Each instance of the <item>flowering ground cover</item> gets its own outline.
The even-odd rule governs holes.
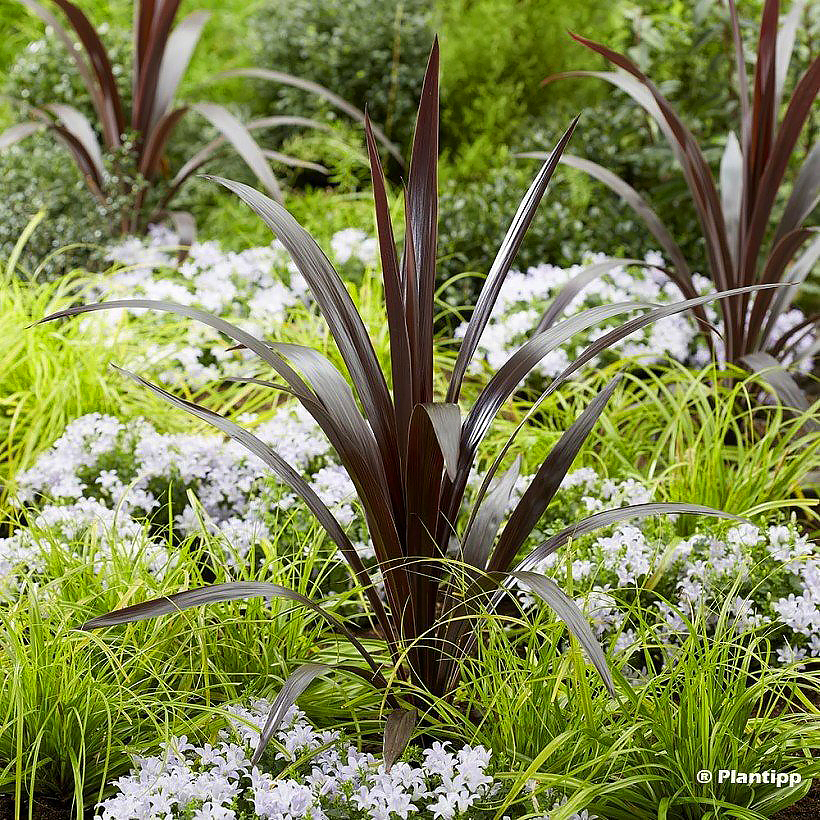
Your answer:
[[[93,413],[75,419],[26,469],[17,471],[13,485],[13,522],[0,542],[3,597],[10,612],[27,617],[32,593],[55,615],[67,605],[98,612],[128,589],[175,589],[182,572],[213,578],[281,579],[286,563],[305,589],[354,622],[360,605],[355,583],[336,549],[320,538],[300,501],[266,472],[264,463],[232,442],[212,433],[160,432],[149,420]],[[595,794],[611,774],[587,773],[589,793],[534,779],[521,794],[511,792],[509,743],[530,747],[548,725],[463,736],[449,729],[429,746],[412,746],[405,760],[386,772],[366,730],[324,728],[322,708],[312,722],[293,712],[291,727],[278,730],[276,750],[257,764],[250,764],[251,727],[265,721],[266,701],[246,701],[246,678],[232,660],[219,686],[227,708],[218,735],[174,716],[179,733],[198,736],[196,742],[158,732],[139,749],[125,742],[92,780],[101,817],[320,817],[490,817],[514,795],[504,811],[511,816],[605,818],[621,796]],[[718,646],[765,636],[768,674],[811,674],[820,651],[819,555],[806,530],[806,518],[769,509],[753,516],[754,523],[697,522],[694,530],[652,517],[574,539],[568,547],[541,561],[537,568],[571,590],[611,660],[634,688],[651,687],[690,656],[693,628]],[[353,482],[315,421],[297,404],[289,401],[239,417],[301,472],[349,533],[363,561],[372,565],[374,554]],[[638,470],[610,476],[592,448],[582,457],[590,466],[578,466],[563,479],[561,491],[527,542],[534,545],[585,514],[652,501],[664,492],[664,483]],[[507,655],[522,639],[522,624],[534,619],[552,652],[571,660],[574,650],[527,588],[516,585],[518,615],[508,614],[491,645],[503,640]],[[149,268],[144,255],[158,233],[130,260],[141,267],[105,284],[116,293],[122,276],[142,276],[139,288],[179,288],[176,259],[162,256]],[[199,294],[198,283],[235,277],[239,259],[194,248],[189,261],[191,293]],[[270,635],[274,656],[297,658],[307,649],[307,641],[277,638],[281,625]],[[506,516],[528,486],[538,455],[524,464],[506,505]],[[553,436],[545,416],[527,424],[528,441]],[[257,273],[245,286],[244,299],[272,289]],[[468,675],[465,689],[481,694],[482,678]],[[470,494],[479,490],[481,469],[470,477]],[[318,634],[316,623],[299,621],[305,634]],[[368,704],[359,720],[367,723],[378,704]],[[90,571],[94,588],[84,588],[80,578]],[[181,359],[162,373],[183,373]],[[284,616],[282,608],[273,608],[274,624]],[[111,251],[125,262],[122,244]],[[334,687],[315,697],[338,696]],[[282,264],[279,276],[294,275]]]

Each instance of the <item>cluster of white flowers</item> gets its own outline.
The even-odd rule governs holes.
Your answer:
[[[489,770],[491,753],[482,746],[466,746],[451,752],[447,743],[436,743],[422,752],[419,764],[396,762],[389,771],[374,755],[359,750],[334,731],[317,731],[296,708],[292,708],[258,767],[249,760],[271,707],[270,701],[257,700],[248,707],[230,706],[230,728],[221,731],[216,744],[193,745],[185,736],[172,738],[157,756],[136,758],[133,772],[116,780],[117,794],[98,805],[99,820],[235,820],[257,818],[264,820],[326,820],[330,817],[369,818],[376,820],[406,820],[410,815],[439,820],[470,816],[470,810],[495,789]]]
[[[310,304],[310,295],[306,283],[282,244],[277,239],[268,246],[250,248],[240,252],[226,251],[215,241],[194,242],[183,262],[178,261],[179,238],[164,226],[152,226],[146,238],[130,237],[110,246],[107,259],[122,269],[104,276],[91,295],[96,299],[139,298],[170,301],[201,309],[232,321],[244,330],[260,337],[270,337],[287,319],[294,307]],[[171,343],[155,343],[142,352],[142,359],[134,364],[157,372],[157,378],[167,384],[201,385],[229,376],[247,375],[250,352],[243,350],[230,350],[214,330],[195,322],[186,322],[183,344],[176,333]],[[350,228],[335,234],[330,241],[331,256],[338,266],[371,267],[375,262],[376,242],[358,229]],[[116,322],[116,314],[107,314],[107,321]],[[84,321],[101,321],[96,314]]]
[[[100,567],[115,550],[137,556],[156,575],[169,566],[167,542],[153,527],[152,521],[167,522],[171,499],[175,533],[181,538],[207,529],[228,567],[246,566],[252,545],[271,537],[272,514],[285,508],[299,514],[298,498],[274,481],[265,465],[239,445],[215,435],[161,434],[145,421],[127,422],[92,413],[74,421],[32,467],[17,476],[17,502],[26,509],[30,524],[0,541],[0,570],[6,587],[19,588],[22,575],[43,573],[44,533],[53,533],[67,543],[85,540],[94,543],[93,559]],[[628,648],[635,638],[624,618],[629,603],[604,603],[612,591],[634,590],[661,568],[661,578],[655,588],[687,615],[700,607],[719,608],[734,583],[740,584],[733,607],[738,623],[747,626],[766,624],[783,628],[782,660],[820,654],[820,558],[811,543],[793,525],[780,524],[763,529],[744,523],[721,534],[707,525],[690,539],[675,539],[656,530],[657,519],[622,523],[596,537],[579,538],[569,546],[571,561],[566,564],[566,551],[548,556],[532,569],[557,576],[569,569],[580,597],[591,590],[595,598],[590,614],[602,634],[617,634],[617,648]],[[255,425],[255,433],[303,475],[349,533],[362,558],[370,564],[374,555],[351,481],[317,424],[299,404],[282,405],[270,419]],[[637,480],[604,478],[587,466],[569,473],[529,544],[593,512],[652,501],[651,489]],[[323,576],[324,593],[332,595],[349,586],[352,580],[336,554],[340,567]],[[680,633],[681,622],[674,610],[660,608],[657,618],[668,634]],[[521,475],[510,500],[510,512],[532,479]],[[522,586],[516,591],[525,606],[536,603],[532,593]],[[771,575],[764,600],[757,581]],[[196,508],[189,502],[188,490],[199,500]],[[96,538],[77,538],[94,529]]]
[[[14,576],[13,567],[40,568],[36,552],[41,539],[33,533],[52,530],[65,540],[96,526],[109,546],[126,540],[140,546],[153,568],[161,563],[162,548],[147,537],[145,520],[167,523],[170,498],[178,505],[172,508],[175,533],[182,538],[205,528],[223,543],[228,566],[243,565],[253,543],[269,537],[268,514],[274,507],[289,508],[296,500],[279,486],[263,479],[271,473],[264,463],[241,446],[217,435],[163,434],[143,420],[127,422],[93,412],[70,423],[60,438],[28,469],[17,474],[15,504],[36,514],[29,526],[0,541],[0,570],[3,576]],[[289,464],[307,476],[315,490],[342,522],[352,521],[352,483],[333,457],[332,449],[318,426],[300,405],[282,405],[270,419],[255,425],[255,434],[276,449]],[[194,508],[186,495],[190,491],[196,496],[202,511]]]
[[[8,537],[0,539],[0,596],[7,597],[20,592],[26,578],[45,578],[47,558],[53,544],[57,543],[70,550],[73,556],[84,558],[91,570],[106,583],[106,569],[115,557],[133,562],[137,561],[159,578],[175,563],[175,559],[163,545],[152,540],[143,525],[92,498],[81,498],[72,503],[61,505],[48,504],[39,509],[26,526],[18,529]]]
[[[492,370],[497,370],[532,333],[546,309],[566,283],[588,266],[606,260],[606,254],[589,254],[583,264],[564,268],[545,263],[530,268],[525,272],[514,270],[509,273],[502,286],[488,325],[479,342],[478,353],[471,365],[474,370],[480,369],[482,358]],[[591,282],[572,299],[561,317],[566,317],[598,305],[627,301],[666,304],[682,299],[680,292],[658,268],[616,267]],[[654,362],[666,354],[683,361],[695,353],[697,332],[695,325],[687,314],[679,314],[660,321],[627,337],[612,348],[622,356],[643,356],[645,361]],[[570,340],[546,355],[533,372],[545,378],[557,376],[585,346],[629,317],[625,315],[616,319],[604,322]],[[663,261],[659,254],[647,254],[647,262],[663,266]],[[466,322],[455,332],[460,338],[466,331]],[[706,288],[711,284],[704,278],[699,284]]]
[[[378,261],[378,241],[357,228],[347,228],[334,234],[330,242],[332,255],[337,264],[344,265],[352,259],[357,260],[363,265],[371,267],[376,265]]]
[[[583,556],[572,563],[573,578],[594,581],[594,585],[579,597],[599,637],[616,635],[615,650],[635,648],[635,632],[629,626],[629,595],[617,594],[635,589],[660,568],[664,571],[657,587],[674,606],[664,601],[656,603],[658,632],[672,645],[687,633],[685,619],[702,613],[710,626],[716,625],[720,608],[727,608],[735,627],[742,631],[765,626],[783,637],[777,652],[778,661],[787,663],[820,656],[820,552],[793,524],[758,527],[747,523],[732,527],[721,537],[706,531],[676,542],[649,536],[634,525],[619,525],[611,535],[600,536],[576,547]],[[561,571],[563,565],[552,557],[541,566],[542,571]],[[590,571],[582,573],[575,570],[580,563]]]
[[[565,285],[584,269],[607,259],[607,254],[591,253],[579,265],[563,268],[544,263],[524,271],[512,270],[502,285],[498,298],[471,365],[473,372],[480,371],[485,362],[493,372],[506,362],[514,351],[531,335],[545,311]],[[587,284],[569,303],[559,318],[564,318],[600,305],[621,302],[639,302],[663,305],[681,301],[683,295],[661,270],[666,264],[658,252],[646,253],[645,262],[654,267],[618,266]],[[700,367],[709,362],[709,352],[690,314],[685,312],[665,318],[629,335],[611,347],[611,351],[625,357],[640,357],[643,362],[652,364],[665,356]],[[588,331],[579,334],[546,355],[532,372],[544,378],[551,378],[557,375],[589,344],[630,317],[625,314],[597,325]],[[777,317],[772,333],[772,340],[806,320],[800,310],[792,309]],[[798,358],[811,347],[817,337],[811,333],[798,339],[794,350],[786,359]],[[693,282],[696,290],[703,295],[715,291],[714,286],[708,278],[694,273]],[[713,304],[703,307],[710,322],[718,328],[721,319]],[[797,367],[806,373],[811,366],[811,360],[801,359]],[[718,360],[723,361],[722,339],[716,339]],[[466,321],[456,331],[456,337],[463,337],[467,327]]]

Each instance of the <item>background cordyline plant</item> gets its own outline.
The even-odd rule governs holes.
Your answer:
[[[762,372],[786,403],[806,408],[807,404],[797,385],[779,364],[795,361],[795,345],[815,331],[818,317],[813,317],[781,334],[777,332],[777,319],[789,308],[796,291],[820,258],[820,230],[804,225],[817,204],[820,191],[820,144],[815,143],[805,159],[776,224],[773,213],[798,139],[820,89],[820,57],[814,59],[785,103],[783,93],[799,21],[806,3],[796,0],[780,24],[778,0],[765,0],[751,92],[735,0],[728,0],[735,52],[739,112],[738,135],[729,133],[720,165],[718,186],[696,139],[658,88],[630,59],[603,45],[572,33],[572,37],[622,70],[617,72],[571,71],[545,79],[545,84],[564,77],[593,77],[605,80],[631,96],[657,124],[681,166],[702,230],[711,277],[717,290],[729,290],[762,283],[780,283],[790,286],[736,294],[720,301],[726,361]],[[621,197],[644,222],[672,264],[666,272],[687,299],[697,296],[690,266],[676,241],[644,198],[620,177],[590,160],[565,154],[560,161],[597,179]],[[569,288],[573,295],[591,279],[609,268],[604,265],[583,274]],[[701,308],[692,308],[702,331],[713,348],[710,326]],[[816,355],[817,343],[802,353],[799,358]],[[541,152],[528,152],[521,156],[542,159]]]
[[[595,341],[551,383],[533,408],[587,362],[620,339],[654,321],[706,302],[712,295],[661,307],[634,302],[603,305],[566,319],[528,340],[492,377],[462,418],[459,402],[463,379],[503,282],[576,123],[571,124],[525,194],[488,275],[455,362],[443,402],[434,396],[434,341],[433,320],[437,230],[438,76],[439,54],[437,41],[431,52],[419,108],[406,193],[404,251],[397,254],[383,173],[370,123],[365,123],[372,175],[390,346],[390,373],[383,373],[365,326],[340,277],[316,243],[281,205],[242,183],[218,179],[258,213],[285,246],[308,283],[333,336],[354,387],[324,355],[305,346],[264,342],[219,318],[190,307],[149,300],[123,300],[74,307],[48,316],[45,321],[107,308],[142,307],[171,312],[201,321],[257,354],[284,382],[249,381],[293,394],[324,430],[354,482],[375,550],[385,600],[343,529],[304,479],[272,449],[231,421],[128,374],[159,396],[221,430],[259,457],[309,508],[346,559],[365,592],[392,666],[389,672],[338,618],[301,595],[272,583],[242,582],[212,585],[124,608],[89,621],[84,628],[104,627],[156,616],[203,604],[259,596],[280,596],[317,610],[359,650],[368,668],[343,667],[381,687],[393,707],[385,731],[385,755],[388,765],[405,746],[415,725],[415,708],[432,697],[451,698],[458,683],[461,663],[481,637],[480,613],[495,610],[512,582],[524,583],[555,611],[583,647],[610,690],[613,683],[602,651],[578,607],[552,580],[532,571],[537,562],[575,537],[624,519],[668,512],[726,515],[705,507],[687,504],[649,503],[597,513],[550,537],[518,561],[520,550],[545,510],[616,387],[617,379],[604,388],[555,444],[505,524],[506,511],[519,472],[518,458],[501,474],[498,469],[516,436],[511,436],[486,475],[465,524],[460,512],[478,447],[505,402],[543,357],[568,339],[610,317],[639,313]],[[277,697],[259,742],[257,760],[288,708],[313,679],[333,667],[310,662],[296,669]]]
[[[282,190],[267,161],[322,170],[321,166],[261,148],[251,135],[253,130],[295,126],[324,129],[328,126],[307,117],[269,116],[244,124],[224,106],[209,102],[175,105],[175,97],[210,13],[194,11],[174,27],[181,0],[137,0],[134,6],[133,59],[130,114],[120,93],[109,56],[99,34],[80,8],[67,0],[53,0],[70,24],[73,36],[47,8],[34,0],[19,1],[44,21],[63,42],[89,94],[97,117],[96,128],[80,110],[63,103],[27,107],[31,120],[13,125],[0,135],[0,150],[46,128],[65,144],[94,196],[106,207],[118,213],[121,233],[144,231],[149,223],[170,214],[185,245],[193,238],[194,223],[190,214],[167,209],[179,189],[228,141],[274,199],[282,201]],[[175,128],[190,111],[199,114],[221,134],[194,153],[172,176],[167,167],[167,147]],[[364,113],[320,85],[282,72],[265,71],[265,78],[319,95],[355,119],[363,121]],[[103,151],[114,157],[117,173],[108,174]],[[395,154],[396,149],[377,128],[377,137]]]

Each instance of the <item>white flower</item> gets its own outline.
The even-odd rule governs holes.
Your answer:
[[[493,781],[487,771],[492,754],[482,746],[466,746],[452,753],[443,742],[424,750],[422,765],[398,762],[387,773],[383,763],[343,742],[337,733],[316,731],[298,710],[291,707],[274,739],[292,753],[315,752],[309,762],[294,766],[288,778],[251,765],[249,759],[272,704],[261,699],[246,706],[229,706],[230,730],[221,731],[219,744],[196,747],[183,738],[172,738],[160,755],[135,759],[132,773],[115,781],[117,793],[98,806],[101,820],[189,816],[202,820],[234,820],[237,801],[252,805],[255,816],[264,820],[326,820],[331,811],[334,818],[361,811],[372,820],[404,820],[428,808],[436,817],[454,817],[465,812],[490,791]],[[229,740],[232,733],[240,739],[239,745]]]

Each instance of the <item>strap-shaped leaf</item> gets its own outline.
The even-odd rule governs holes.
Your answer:
[[[563,434],[542,464],[515,509],[501,534],[488,566],[489,572],[506,570],[552,500],[566,474],[622,378],[618,375],[602,390]]]
[[[517,571],[511,574],[515,579],[523,583],[549,606],[579,642],[586,652],[589,659],[601,677],[610,693],[614,694],[614,684],[602,648],[592,632],[587,620],[574,601],[561,590],[552,580],[541,574],[527,571]]]
[[[415,244],[413,238],[413,226],[411,221],[407,190],[405,187],[404,194],[405,235],[400,270],[400,279],[404,287],[405,319],[410,349],[411,367],[410,371],[412,392],[412,405],[423,402],[423,388],[421,384],[421,376],[419,334],[419,299],[415,253]]]
[[[748,147],[750,124],[751,122],[749,84],[739,18],[734,0],[728,0],[734,49],[737,87],[737,92],[741,107],[740,113],[741,119],[741,143],[745,151]]]
[[[741,362],[753,372],[758,374],[765,382],[771,386],[781,403],[786,406],[802,412],[807,411],[810,405],[807,396],[794,379],[776,359],[766,352],[756,352],[743,357]],[[808,423],[812,429],[817,429],[819,425],[815,422]]]
[[[419,412],[426,414],[441,451],[447,473],[451,480],[455,478],[458,464],[461,428],[461,418],[459,404],[447,403],[429,403],[416,406],[414,413]]]
[[[805,8],[805,0],[794,0],[789,10],[783,18],[777,35],[776,50],[775,92],[774,109],[776,113],[779,109],[785,82],[792,57],[798,27]]]
[[[348,665],[338,665],[332,666],[319,663],[306,663],[299,666],[288,678],[274,700],[267,720],[261,731],[257,747],[251,759],[252,765],[256,765],[290,709],[301,695],[315,679],[332,672],[342,671],[359,677],[372,684],[376,684],[383,689],[385,684],[379,672],[374,676],[359,668]],[[388,694],[388,699],[395,700],[392,695]]]
[[[166,113],[173,100],[206,24],[211,16],[209,12],[197,11],[187,16],[174,28],[169,37],[162,58],[158,74],[150,121],[152,125]]]
[[[149,21],[141,20],[141,25],[147,23],[147,35],[141,43],[144,48],[137,61],[134,81],[131,126],[139,133],[146,133],[152,120],[153,108],[156,101],[157,83],[162,63],[168,44],[168,39],[180,5],[180,0],[159,0],[150,4],[150,17]]]
[[[691,271],[682,251],[656,213],[635,189],[615,174],[602,166],[589,160],[565,153],[561,159],[561,163],[588,174],[608,187],[628,204],[643,221],[673,264],[680,281],[679,287],[692,298],[693,287],[690,282]],[[541,159],[544,155],[539,152],[528,152],[518,155],[524,158]]]
[[[575,335],[610,318],[650,307],[647,303],[623,302],[595,307],[564,320],[525,342],[493,376],[481,392],[468,413],[463,424],[459,466],[456,481],[444,484],[442,506],[447,520],[455,520],[458,515],[477,448],[487,433],[497,413],[519,385],[548,353]],[[509,440],[503,451],[498,455],[479,492],[479,499],[483,496],[512,440]],[[545,399],[545,394],[538,402]]]
[[[320,605],[298,592],[274,583],[242,581],[216,584],[181,592],[122,608],[91,619],[79,627],[86,631],[140,621],[168,614],[173,614],[192,608],[217,603],[248,599],[254,597],[279,598],[297,603],[317,613],[335,629],[339,630],[357,650],[378,677],[380,684],[385,685],[379,666],[360,641],[337,616],[326,611]]]
[[[463,560],[468,565],[486,571],[487,561],[500,524],[507,512],[512,494],[520,474],[521,457],[519,455],[481,501],[475,504],[463,538]]]
[[[793,231],[782,238],[775,246],[768,258],[759,281],[765,284],[782,284],[784,271],[790,263],[799,249],[808,241],[816,237],[820,229],[803,228]],[[754,303],[746,321],[746,350],[752,352],[757,349],[761,330],[766,313],[776,294],[773,289],[755,294]]]
[[[366,115],[365,129],[370,165],[384,288],[384,293],[389,332],[394,403],[397,430],[400,437],[399,451],[403,467],[406,462],[406,445],[413,406],[413,393],[412,366],[403,288],[382,167],[370,121]]]
[[[170,192],[166,196],[166,200],[170,199],[189,177],[209,162],[221,147],[229,141],[223,136],[219,136],[208,143],[189,158],[178,170],[173,180]],[[293,116],[272,116],[253,120],[244,124],[248,132],[269,128],[280,127],[303,127],[332,132],[332,128],[326,124],[312,118]],[[284,155],[279,155],[278,161],[284,161]],[[263,155],[268,156],[268,151],[263,148]],[[293,164],[295,158],[286,158]],[[323,166],[318,166],[324,172]]]
[[[792,365],[799,361],[806,355],[812,357],[811,349],[816,349],[816,344],[811,345],[804,351],[797,355],[796,346],[809,337],[815,335],[820,319],[820,314],[816,313],[809,316],[786,331],[774,341],[769,350],[773,356],[785,358],[789,353],[793,356]]]
[[[287,679],[273,702],[267,721],[261,731],[257,747],[251,759],[251,764],[256,765],[259,761],[271,739],[281,725],[287,713],[299,697],[317,677],[325,675],[334,671],[334,667],[325,664],[315,663],[306,663],[299,666]]]
[[[43,122],[20,122],[8,127],[0,135],[0,151],[4,150],[42,130],[46,127]]]
[[[329,175],[330,171],[327,167],[318,163],[306,160],[279,152],[271,149],[263,149],[262,152],[266,159],[290,167],[311,170],[324,175]]]
[[[139,170],[147,178],[153,177],[159,169],[168,142],[175,128],[188,111],[188,107],[179,107],[166,113],[155,123],[147,137],[139,147]],[[163,207],[171,200],[187,177],[178,175],[174,179],[163,201]]]
[[[251,350],[285,379],[301,402],[312,400],[312,394],[309,388],[292,368],[264,342],[227,321],[194,307],[161,300],[133,299],[124,299],[76,306],[55,312],[39,320],[38,324],[102,310],[143,308],[170,313],[195,320],[218,331]]]
[[[596,513],[571,525],[543,541],[524,557],[515,568],[515,571],[528,570],[538,565],[541,561],[574,538],[578,538],[621,521],[637,519],[655,515],[688,514],[711,516],[739,521],[746,521],[740,516],[702,505],[674,502],[652,502],[635,505],[629,505]]]
[[[53,114],[62,124],[64,128],[72,134],[83,147],[88,155],[96,171],[98,179],[102,183],[105,173],[102,152],[93,128],[85,115],[72,106],[60,103],[54,103],[44,106],[46,110]]]
[[[779,188],[798,138],[820,90],[820,57],[816,57],[798,83],[790,100],[757,188],[759,194],[756,199],[749,221],[747,234],[748,240],[744,247],[744,254],[741,264],[741,269],[750,267],[757,258],[766,233],[766,229]]]
[[[453,370],[447,396],[449,402],[457,401],[465,374],[488,322],[502,286],[560,159],[573,133],[578,121],[576,116],[544,163],[521,201],[494,260],[477,300],[476,306],[470,318]]]
[[[434,555],[440,515],[440,492],[445,462],[444,448],[448,451],[447,460],[452,464],[457,455],[457,442],[453,453],[459,419],[457,407],[452,405],[416,405],[411,417],[405,483],[407,498],[407,554],[428,557]],[[426,568],[417,567],[419,574]]]
[[[431,562],[423,559],[443,557],[446,548],[437,538],[441,522],[441,490],[445,461],[452,465],[456,462],[460,427],[459,411],[456,405],[420,405],[415,406],[410,422],[406,474],[405,481],[407,504],[406,544],[410,587],[413,593],[404,609],[409,622],[403,626],[406,640],[412,641],[408,654],[408,661],[412,672],[420,681],[428,680],[434,652],[427,637],[427,629],[434,620],[440,578],[444,569],[440,561]]]
[[[224,320],[193,307],[163,301],[138,299],[140,300],[118,300],[68,308],[45,317],[40,323],[94,311],[118,308],[148,308],[192,318],[221,332],[253,351],[286,380],[290,389],[324,429],[331,426],[323,415],[325,411],[317,402],[310,388],[279,354],[273,351],[269,345]],[[369,578],[356,551],[336,521],[312,490],[288,465],[284,465],[289,480],[300,481],[304,486],[301,492],[292,487],[310,506],[318,501],[321,506],[310,508],[325,528],[331,527],[334,532],[327,531],[334,539],[365,590],[376,615],[386,634],[392,639],[392,626],[386,615],[382,602],[370,583]],[[213,424],[224,432],[254,439],[250,434],[217,414],[174,396],[134,375],[128,374],[166,400]],[[270,449],[257,440],[253,447],[261,445],[263,453]],[[277,455],[274,460],[281,460]]]
[[[626,93],[639,105],[640,105],[654,122],[667,140],[680,165],[684,165],[685,159],[682,149],[675,138],[674,133],[649,89],[640,81],[629,74],[622,72],[579,70],[557,73],[542,80],[542,85],[547,85],[559,80],[570,78],[595,78],[605,81]]]
[[[122,104],[110,61],[106,50],[95,29],[81,9],[69,0],[54,0],[69,20],[87,53],[101,93],[101,121],[107,144],[113,147],[120,145],[120,136],[125,128]]]
[[[136,99],[138,81],[147,52],[151,30],[156,9],[157,0],[140,0],[135,4],[134,27],[134,65],[132,81],[132,98]]]
[[[753,82],[750,139],[745,156],[746,162],[746,173],[745,184],[747,200],[752,206],[756,201],[760,179],[769,159],[774,136],[777,114],[775,107],[776,91],[776,53],[779,0],[765,0],[762,12],[755,68],[755,78]]]
[[[85,145],[78,136],[60,122],[53,119],[51,114],[43,110],[37,109],[32,109],[33,115],[42,121],[46,128],[54,132],[57,137],[68,149],[81,173],[84,177],[89,188],[100,201],[104,202],[105,198],[102,192],[104,187],[105,181],[96,162],[94,157],[90,154]]]
[[[766,348],[771,338],[777,318],[789,308],[797,290],[814,267],[820,255],[820,234],[815,239],[795,261],[787,272],[784,281],[789,287],[779,288],[769,311],[768,318],[761,337],[761,347]]]
[[[736,266],[739,258],[740,227],[743,190],[743,158],[740,144],[734,133],[730,132],[727,137],[726,144],[722,155],[720,167],[720,186],[721,200],[725,223],[729,239],[729,247],[733,262]]]
[[[273,451],[251,434],[215,413],[172,395],[135,375],[126,372],[130,377],[167,401],[201,418],[244,444],[267,463],[287,485],[302,498],[337,545],[364,589],[378,619],[388,636],[392,636],[392,628],[380,598],[373,588],[368,575],[357,552],[336,520],[307,483]],[[317,410],[310,389],[279,355],[273,352],[268,345],[224,320],[192,307],[154,300],[115,300],[110,302],[73,307],[54,313],[40,320],[37,324],[62,318],[100,310],[119,308],[150,308],[192,318],[212,327],[252,350],[286,379],[294,393],[310,412]]]
[[[533,332],[537,334],[549,329],[572,301],[589,283],[617,267],[635,266],[649,268],[658,267],[643,260],[627,258],[610,258],[589,266],[585,268],[570,278],[551,302],[540,319]]]
[[[619,327],[607,332],[591,344],[554,379],[547,391],[552,392],[571,375],[576,372],[585,364],[605,350],[632,333],[667,316],[671,316],[712,301],[718,301],[732,297],[781,286],[777,284],[760,284],[709,294],[693,299],[689,299],[658,307],[642,315],[629,320]]]
[[[275,199],[282,202],[282,191],[261,149],[245,126],[231,113],[223,106],[212,103],[195,103],[190,106],[191,110],[197,112],[211,123],[231,144],[246,164]]]
[[[387,384],[367,330],[344,284],[330,262],[314,240],[282,206],[247,185],[217,177],[207,176],[235,193],[259,214],[284,245],[307,282],[338,347],[376,437],[391,487],[391,497],[395,497],[400,481],[399,456],[396,448],[395,415]]]
[[[439,49],[437,37],[431,50],[423,83],[413,141],[406,201],[411,232],[408,240],[412,241],[416,273],[418,315],[416,321],[417,358],[414,364],[417,369],[416,378],[421,392],[416,398],[416,402],[427,403],[433,401],[433,306],[435,287],[436,255],[438,228],[438,206],[437,173],[439,134]]]
[[[788,233],[800,227],[815,208],[820,200],[820,140],[813,145],[806,158],[795,181],[790,195],[777,228],[773,241],[773,246]]]
[[[408,744],[417,721],[417,713],[415,709],[409,709],[399,708],[389,714],[385,725],[383,751],[385,770],[389,772],[393,764],[404,752]]]
[[[528,339],[495,373],[479,395],[466,417],[463,427],[464,444],[469,448],[467,454],[472,455],[489,428],[498,411],[521,383],[547,354],[580,332],[596,326],[608,319],[650,307],[648,303],[634,302],[620,302],[596,307],[574,315],[554,325],[547,330]],[[461,466],[471,466],[462,460]]]

